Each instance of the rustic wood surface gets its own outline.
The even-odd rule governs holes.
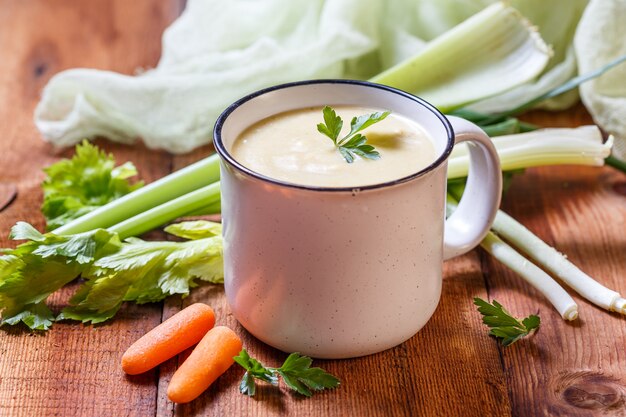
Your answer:
[[[126,347],[139,336],[189,303],[202,300],[215,308],[219,323],[229,325],[241,335],[250,353],[269,364],[279,364],[286,355],[255,340],[231,317],[221,286],[203,285],[185,300],[173,297],[162,304],[123,307],[114,321],[97,327],[60,323],[44,335],[32,334],[19,327],[0,330],[0,416],[79,416],[296,415],[501,416],[551,415],[562,416],[626,416],[626,323],[623,318],[602,311],[576,296],[580,309],[580,320],[573,324],[564,322],[545,300],[512,273],[478,250],[446,264],[442,301],[429,324],[412,339],[387,352],[351,360],[317,362],[342,379],[341,388],[303,400],[281,388],[261,387],[255,399],[239,395],[237,386],[243,370],[233,367],[197,400],[185,406],[174,406],[165,395],[167,384],[178,363],[176,358],[143,375],[128,378],[120,369],[119,360]],[[184,1],[64,0],[0,0],[0,248],[13,245],[6,237],[11,226],[18,220],[27,220],[42,230],[44,223],[40,214],[42,167],[72,153],[68,150],[59,151],[42,141],[31,120],[42,87],[54,73],[72,67],[92,67],[132,74],[136,68],[153,66],[159,58],[161,31],[182,11]],[[626,176],[607,168],[560,167],[532,169],[516,178],[503,204],[503,208],[607,286],[626,293]],[[488,336],[471,301],[474,296],[499,300],[518,316],[539,312],[543,325],[536,335],[504,349]],[[187,156],[174,156],[136,146],[120,146],[101,140],[97,143],[115,154],[119,161],[133,160],[147,183],[210,153],[210,146]],[[543,125],[574,126],[591,122],[582,106],[559,114],[532,113],[526,119]],[[72,286],[51,297],[52,306],[59,309],[73,291]]]

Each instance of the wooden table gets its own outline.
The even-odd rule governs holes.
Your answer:
[[[267,363],[277,365],[285,355],[251,338],[229,313],[221,286],[204,285],[185,300],[173,297],[162,304],[123,307],[116,319],[107,324],[96,327],[61,323],[43,335],[29,333],[20,327],[0,331],[0,416],[26,416],[271,415],[339,415],[362,416],[387,415],[493,416],[504,415],[626,415],[625,387],[626,369],[626,323],[622,317],[603,311],[574,295],[580,306],[580,320],[567,324],[540,295],[509,270],[478,250],[446,264],[442,300],[432,320],[415,337],[391,350],[359,359],[316,362],[342,379],[342,387],[305,400],[282,389],[262,387],[255,398],[244,397],[236,389],[243,370],[233,367],[207,392],[190,404],[176,407],[166,399],[166,386],[178,363],[175,358],[154,371],[135,377],[125,376],[119,367],[120,356],[132,341],[185,305],[204,300],[216,308],[219,323],[234,327],[251,353]],[[126,73],[156,64],[160,53],[160,33],[182,11],[183,1],[105,0],[82,2],[67,0],[1,0],[0,7],[0,200],[16,186],[17,198],[0,215],[0,247],[14,244],[6,239],[10,226],[23,219],[42,229],[44,224],[40,214],[42,167],[72,153],[68,150],[58,152],[42,141],[32,122],[33,109],[46,82],[55,72],[72,67],[93,67]],[[608,168],[553,167],[529,170],[515,179],[502,207],[549,243],[566,253],[577,265],[612,288],[626,292],[626,176]],[[504,349],[489,337],[471,300],[476,296],[499,300],[518,316],[539,312],[543,325],[536,335]],[[119,161],[134,160],[144,180],[150,182],[211,152],[209,146],[185,157],[98,141],[101,146],[114,153]],[[558,114],[532,113],[528,120],[550,126],[574,126],[591,122],[581,106]],[[64,305],[73,290],[71,286],[49,300],[56,309]]]

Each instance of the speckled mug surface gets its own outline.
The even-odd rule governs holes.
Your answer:
[[[221,181],[226,295],[234,316],[253,335],[264,342],[286,352],[297,352],[319,358],[343,358],[360,356],[385,350],[408,339],[424,326],[435,310],[441,294],[443,260],[470,250],[483,238],[492,222],[500,202],[501,176],[497,155],[488,137],[474,125],[461,119],[445,117],[431,105],[413,95],[385,86],[352,80],[318,80],[279,85],[244,97],[225,110],[216,123],[214,142],[221,159]],[[437,156],[429,166],[409,176],[390,182],[354,188],[335,188],[307,186],[272,179],[248,169],[234,159],[229,151],[234,141],[246,128],[267,117],[293,109],[326,105],[353,105],[387,109],[412,119],[424,127],[433,140]],[[455,142],[466,141],[470,143],[471,164],[467,190],[454,215],[445,221],[446,162]]]

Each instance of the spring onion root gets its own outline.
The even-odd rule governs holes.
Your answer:
[[[514,246],[521,250],[541,266],[556,276],[586,299],[600,307],[610,311],[615,311],[626,315],[626,300],[618,293],[603,286],[573,264],[562,254],[544,242],[522,225],[506,213],[499,211],[493,224],[492,229]]]

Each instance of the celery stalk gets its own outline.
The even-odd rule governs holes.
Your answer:
[[[194,213],[199,210],[209,207],[213,207],[220,202],[220,181],[203,187],[162,204],[129,218],[108,228],[109,231],[118,233],[121,239],[142,234],[177,218]]]
[[[132,216],[140,215],[142,219],[146,219],[146,211],[205,186],[209,185],[219,180],[219,156],[215,154],[173,173],[101,207],[56,229],[52,232],[59,235],[75,234],[99,228],[106,228],[121,222],[126,223],[125,227],[129,227],[127,222],[131,220]],[[145,231],[150,230],[140,227]],[[156,224],[152,227],[160,226]]]
[[[414,56],[374,77],[371,81],[392,86],[419,95],[433,104],[444,112],[506,91],[533,79],[545,68],[551,55],[551,51],[533,27],[513,8],[501,3],[495,3],[433,40]]]

